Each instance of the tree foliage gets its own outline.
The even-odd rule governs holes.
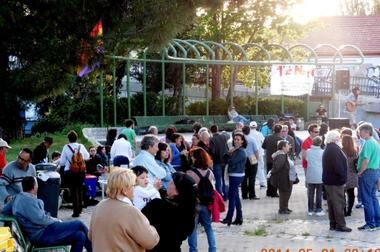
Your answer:
[[[19,0],[4,0],[0,6],[0,32],[3,36],[0,42],[0,78],[2,82],[0,89],[0,105],[3,111],[0,116],[0,126],[8,130],[17,127],[18,111],[24,106],[22,101],[35,101],[61,94],[69,87],[76,83],[75,76],[75,68],[78,64],[81,42],[94,43],[88,35],[92,28],[101,18],[104,26],[103,45],[106,54],[126,55],[130,50],[148,47],[155,49],[160,47],[190,24],[195,16],[197,7],[212,7],[220,3],[220,1],[210,0],[111,0],[96,0],[92,1],[80,0],[37,0],[33,1]],[[108,63],[103,59],[103,66]]]
[[[241,45],[251,43],[256,43],[265,46],[272,43],[287,44],[291,43],[302,36],[307,29],[302,25],[294,23],[291,18],[287,15],[287,11],[296,1],[280,0],[270,0],[266,1],[256,0],[247,0],[245,1],[234,1],[236,2],[225,1],[224,5],[215,10],[202,10],[192,26],[185,35],[187,37],[194,37],[200,40],[209,40],[221,43],[230,42],[234,42]],[[214,100],[220,97],[222,86],[226,87],[230,87],[231,82],[229,77],[231,73],[229,67],[213,66],[212,71],[212,99]],[[246,67],[242,68],[236,67],[233,74],[233,84],[237,78],[250,86],[255,72],[253,68]],[[257,50],[249,52],[251,59],[260,60],[265,56]],[[230,47],[233,52],[235,61],[241,59],[242,55],[237,51]],[[227,55],[218,52],[216,57],[225,59]],[[259,72],[260,75],[265,75],[264,72]],[[222,71],[224,67],[228,71]]]
[[[380,14],[380,0],[340,0],[340,8],[343,15],[354,16],[378,15]]]

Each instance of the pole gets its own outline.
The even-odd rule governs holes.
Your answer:
[[[284,114],[284,96],[283,91],[284,93],[283,81],[281,81],[281,112],[283,116]]]
[[[162,84],[162,116],[165,116],[165,92],[164,94],[165,88],[165,64],[163,60],[161,65],[162,77],[162,81],[161,86]],[[165,57],[163,53],[162,54],[162,59],[164,60]]]
[[[116,62],[114,58],[113,63],[113,115],[114,127],[116,127],[117,123],[117,105],[116,88]]]
[[[231,73],[230,72],[231,76],[230,78],[231,84],[230,101],[230,105],[232,108],[233,104],[234,88],[234,76],[233,78],[234,66],[232,65],[230,65]]]
[[[209,64],[207,64],[206,67],[206,88],[205,92],[206,98],[206,114],[208,117],[209,113],[209,101],[208,97],[209,81]]]
[[[182,114],[184,115],[186,114],[185,107],[185,90],[186,78],[186,74],[185,70],[186,68],[186,64],[182,64],[182,82],[183,86],[182,91]]]
[[[103,115],[104,110],[104,106],[103,89],[103,83],[104,85],[103,80],[104,82],[103,77],[103,71],[101,71],[100,74],[100,85],[99,89],[100,99],[100,127],[104,127],[104,113]]]
[[[306,121],[309,121],[309,117],[310,105],[310,96],[308,93],[306,96]]]
[[[332,103],[333,107],[333,110],[332,108],[333,113],[333,117],[335,117],[336,113],[335,110],[336,112],[336,104],[335,100],[336,96],[335,94],[336,90],[335,83],[335,65],[333,65],[332,68],[332,78],[331,95],[331,100],[335,102]],[[337,105],[340,106],[340,104]]]
[[[255,71],[255,114],[258,115],[258,83],[259,81],[258,70],[256,66]]]
[[[144,112],[144,116],[147,116],[147,109],[146,88],[146,77],[147,73],[146,68],[146,61],[144,61],[143,65],[143,95],[143,100]],[[146,59],[146,54],[144,51],[144,60]]]
[[[126,69],[125,67],[126,77],[127,94],[128,106],[128,117],[130,120],[131,116],[131,101],[130,84],[130,62],[131,61],[127,60]]]

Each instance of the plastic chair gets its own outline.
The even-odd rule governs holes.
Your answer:
[[[67,246],[60,246],[38,247],[34,247],[30,242],[28,238],[23,234],[22,230],[17,221],[15,217],[7,215],[0,214],[0,222],[2,222],[4,226],[6,226],[10,227],[12,235],[14,238],[17,244],[23,248],[26,252],[50,251],[62,251],[69,252],[69,250]]]

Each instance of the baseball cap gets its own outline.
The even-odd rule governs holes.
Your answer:
[[[251,121],[249,125],[251,128],[257,127],[257,123],[255,121]]]
[[[13,147],[10,147],[6,141],[1,138],[0,139],[0,147],[4,147],[12,149],[11,148]]]

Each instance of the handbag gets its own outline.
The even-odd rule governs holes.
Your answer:
[[[254,165],[258,163],[258,161],[255,155],[254,154],[249,156],[248,157],[249,161],[251,165]]]
[[[377,189],[380,193],[380,177],[377,182]]]

